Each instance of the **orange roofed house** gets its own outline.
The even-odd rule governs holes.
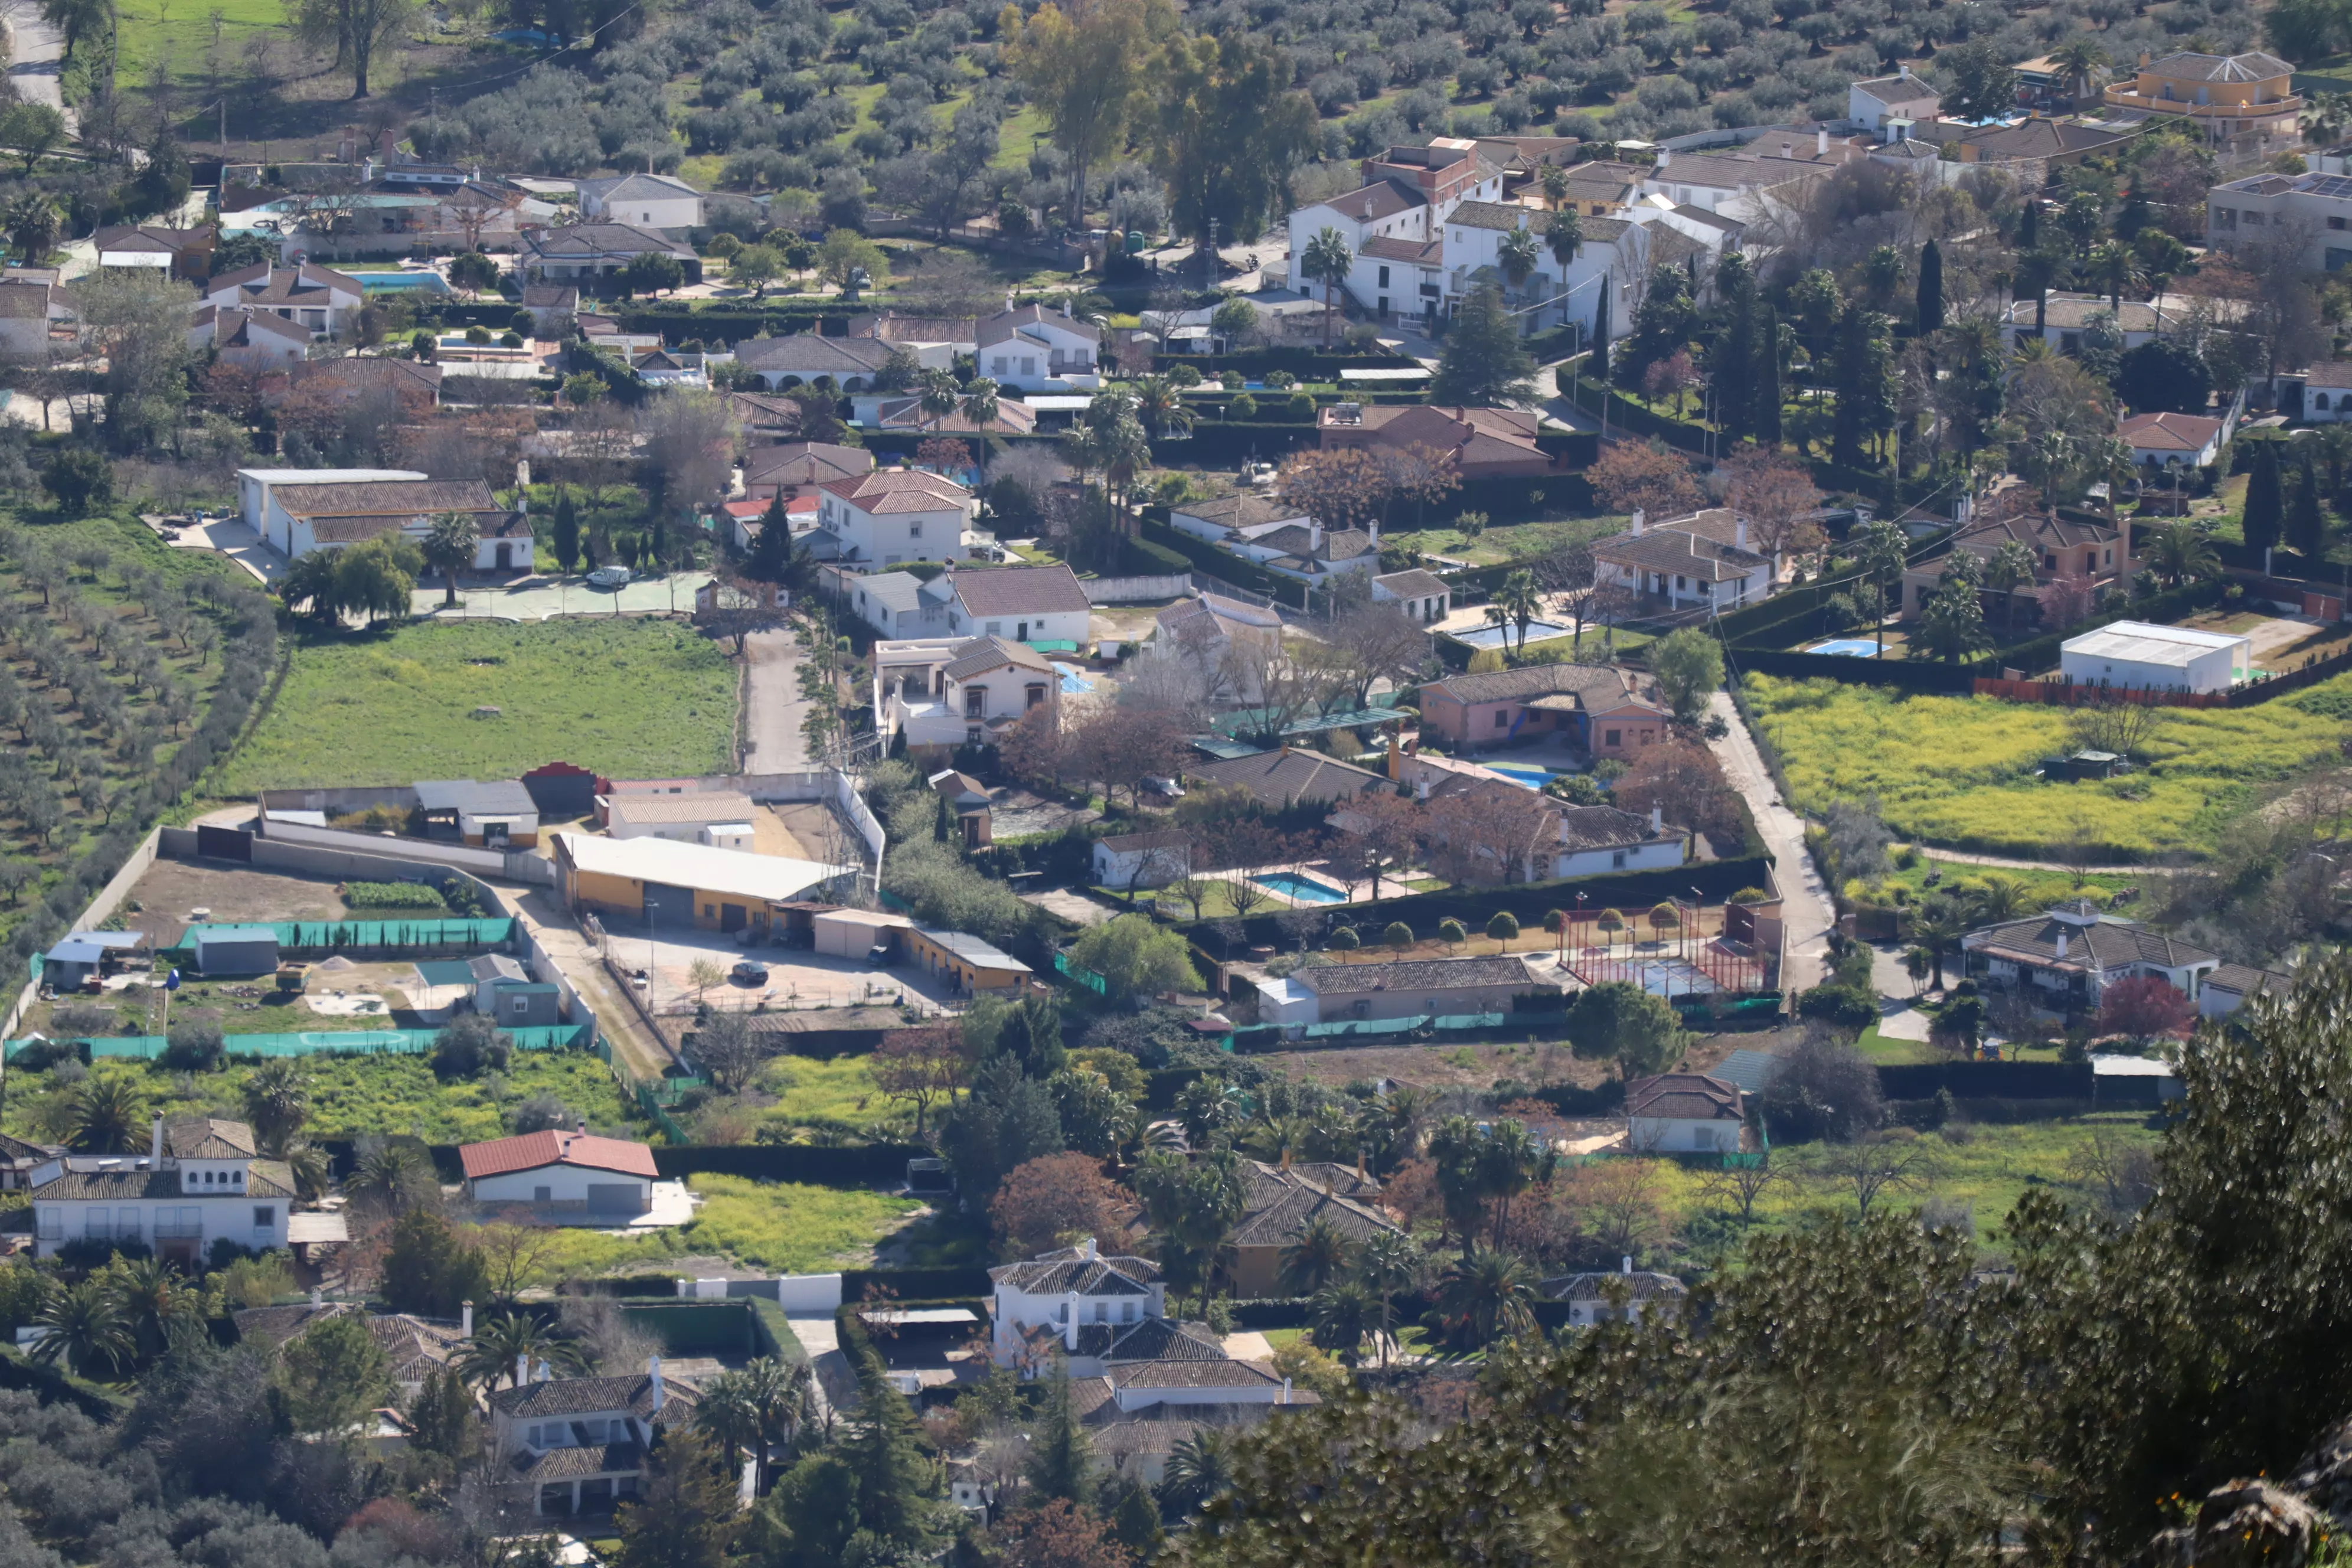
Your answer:
[[[1461,752],[1476,752],[1541,737],[1561,737],[1595,757],[1629,757],[1664,740],[1672,714],[1654,696],[1639,689],[1631,672],[1607,666],[1543,665],[1515,670],[1454,676],[1422,687],[1423,725]]]
[[[651,1186],[659,1176],[650,1148],[644,1143],[592,1135],[581,1131],[551,1130],[462,1146],[459,1152],[469,1197],[481,1204],[528,1204],[540,1208],[574,1209],[624,1216],[644,1214],[651,1207]]]
[[[1415,444],[1454,454],[1463,480],[1536,477],[1564,470],[1538,443],[1538,415],[1519,410],[1422,405],[1383,405],[1343,403],[1321,408],[1318,417],[1322,449],[1399,447]]]
[[[2306,102],[2292,88],[2293,66],[2267,53],[2252,52],[2225,57],[2186,51],[2150,62],[2144,54],[2133,79],[2109,86],[2103,96],[2107,106],[2186,118],[2216,142],[2245,134],[2300,138],[2299,115]]]

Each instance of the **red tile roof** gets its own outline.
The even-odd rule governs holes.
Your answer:
[[[579,1132],[550,1130],[461,1147],[460,1155],[466,1177],[472,1179],[563,1164],[656,1178],[659,1174],[648,1145]]]

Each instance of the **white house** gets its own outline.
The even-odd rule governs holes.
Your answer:
[[[1378,534],[1360,530],[1328,530],[1311,517],[1304,526],[1291,525],[1227,542],[1230,552],[1292,579],[1318,584],[1341,573],[1378,574],[1379,566]]]
[[[1704,1074],[1675,1072],[1632,1081],[1626,1088],[1629,1148],[1637,1152],[1678,1151],[1735,1152],[1741,1151],[1745,1112],[1744,1093],[1737,1086]]]
[[[1209,500],[1178,502],[1171,507],[1170,521],[1173,529],[1217,544],[1256,537],[1289,526],[1305,527],[1310,521],[1308,514],[1272,495],[1239,494]]]
[[[254,369],[287,370],[306,361],[314,334],[310,329],[259,308],[201,306],[192,313],[186,339],[191,353],[200,356],[211,352],[222,362]]]
[[[1612,340],[1630,332],[1643,289],[1653,268],[1702,258],[1701,279],[1711,277],[1711,259],[1726,243],[1727,230],[1711,225],[1664,222],[1671,215],[1656,205],[1637,205],[1624,217],[1580,218],[1580,248],[1564,268],[1546,246],[1538,246],[1535,268],[1518,286],[1512,287],[1501,265],[1501,245],[1509,233],[1525,228],[1540,239],[1549,233],[1551,213],[1518,205],[1473,200],[1460,203],[1440,226],[1444,249],[1439,261],[1445,313],[1451,316],[1476,284],[1491,280],[1503,287],[1529,332],[1573,318],[1591,332],[1604,289],[1612,290],[1611,324]]]
[[[1800,193],[1792,189],[1828,175],[1850,157],[1866,157],[1864,151],[1832,141],[1826,129],[1818,129],[1811,141],[1768,135],[1736,152],[1677,153],[1663,148],[1641,186],[1643,195],[1659,197],[1670,206],[1690,206],[1749,225],[1777,214]]]
[[[1414,569],[1375,576],[1372,581],[1373,602],[1398,604],[1413,620],[1430,626],[1444,621],[1450,612],[1450,591],[1441,579],[1423,569]]]
[[[670,233],[699,226],[704,219],[704,194],[671,176],[642,173],[601,179],[586,179],[576,182],[582,214],[592,219]]]
[[[1190,836],[1179,830],[1105,837],[1096,841],[1092,849],[1095,885],[1124,892],[1138,889],[1160,887],[1191,875]]]
[[[501,506],[481,480],[431,480],[415,473],[393,470],[314,470],[257,469],[239,471],[240,500],[246,521],[282,553],[294,560],[320,549],[340,548],[396,531],[422,542],[436,516],[457,510],[473,515],[478,533],[475,566],[476,571],[528,571],[534,558],[528,518]]]
[[[2150,482],[2159,482],[2164,475],[2211,466],[2219,460],[2220,449],[2231,437],[2231,419],[2173,412],[2137,414],[2119,422],[2118,437],[2132,450],[2133,463],[2147,470]]]
[[[851,607],[861,620],[887,637],[900,638],[921,635],[925,626],[926,608],[921,591],[925,585],[919,579],[906,572],[888,572],[846,578],[846,590]]]
[[[71,320],[76,313],[69,292],[58,282],[54,272],[47,268],[11,268],[0,278],[0,362],[27,364],[47,363],[50,356],[52,323]]]
[[[760,810],[748,795],[739,791],[713,790],[675,795],[622,794],[606,797],[607,831],[616,839],[656,837],[728,848],[752,849],[756,835],[754,824]]]
[[[1709,605],[1720,612],[1761,599],[1771,592],[1777,571],[1772,558],[1749,547],[1746,521],[1721,508],[1650,528],[1637,508],[1627,532],[1597,541],[1591,547],[1598,579],[1616,583],[1641,596],[1664,601],[1667,606]]]
[[[2071,683],[2160,690],[2223,691],[2252,678],[2250,637],[2129,621],[2113,623],[2062,643],[2061,673]]]
[[[1319,300],[1325,289],[1302,270],[1307,248],[1326,227],[1340,233],[1354,258],[1339,291],[1365,313],[1432,317],[1444,310],[1444,222],[1463,201],[1497,201],[1503,195],[1503,171],[1480,154],[1475,141],[1438,136],[1426,147],[1391,147],[1362,163],[1362,186],[1295,210],[1288,216],[1288,275],[1294,285]]]
[[[953,635],[1003,637],[1016,642],[1064,645],[1069,650],[1082,649],[1091,642],[1092,603],[1067,564],[1050,565],[978,568],[952,566],[920,588],[926,626]]]
[[[1100,329],[1072,316],[1066,301],[1058,315],[1039,304],[1028,304],[981,320],[976,326],[976,354],[983,374],[1003,386],[1028,393],[1078,394],[1098,391],[1103,384],[1099,372]]]
[[[558,227],[534,227],[524,230],[518,247],[517,273],[535,281],[585,280],[620,272],[640,255],[652,253],[670,256],[680,263],[687,283],[700,281],[701,259],[687,244],[649,226],[617,223],[582,223]]]
[[[463,1146],[459,1152],[468,1195],[478,1204],[527,1204],[540,1208],[577,1209],[625,1217],[646,1212],[651,1207],[651,1187],[659,1175],[650,1148],[644,1143],[590,1135],[584,1131],[547,1131]]]
[[[167,1121],[157,1117],[146,1155],[62,1155],[39,1163],[30,1173],[36,1257],[47,1258],[71,1242],[141,1242],[151,1246],[158,1258],[193,1270],[213,1243],[223,1238],[256,1251],[285,1248],[296,1190],[286,1163],[258,1158],[252,1129],[242,1122],[201,1117]]]
[[[2200,1014],[2208,1018],[2228,1016],[2257,995],[2284,996],[2293,989],[2293,978],[2286,973],[2225,963],[2202,975],[2198,996]]]
[[[1905,64],[1894,77],[1856,81],[1850,85],[1847,121],[1871,132],[1888,132],[1890,121],[1902,122],[1893,133],[1900,135],[1913,126],[1932,123],[1940,114],[1940,95]]]
[[[2215,185],[2208,192],[2208,246],[2227,248],[2242,242],[2259,242],[2284,230],[2302,242],[2305,269],[2314,272],[2335,272],[2352,261],[2352,184],[2340,174],[2308,173],[2299,175],[2264,173]]]
[[[308,261],[285,268],[264,263],[218,275],[205,284],[202,303],[221,310],[238,309],[266,312],[306,329],[310,338],[320,339],[344,332],[364,303],[364,289],[361,279]]]
[[[1165,1316],[1165,1287],[1159,1264],[1142,1258],[1106,1256],[1089,1237],[1079,1246],[988,1270],[992,1284],[992,1349],[999,1364],[1013,1364],[1038,1329],[1051,1330],[1073,1354],[1083,1349],[1081,1331],[1093,1325],[1108,1331]],[[1110,1335],[1107,1331],[1098,1337],[1107,1349]]]
[[[2025,991],[2050,1010],[2064,1013],[2095,1011],[2105,987],[2122,980],[2153,975],[2162,977],[2191,1000],[2200,1000],[2203,979],[2222,967],[2219,956],[2129,921],[2105,915],[2087,900],[2075,899],[2037,916],[1981,928],[1961,937],[1962,958],[1968,975],[2003,990]]]
[[[875,651],[878,727],[887,742],[904,733],[908,746],[929,758],[964,744],[992,744],[999,733],[1041,706],[1053,710],[1058,723],[1059,677],[1049,659],[1032,647],[994,635],[964,641],[943,639],[915,644],[877,644]],[[886,648],[892,656],[887,672],[883,666]],[[921,650],[920,658],[908,657],[909,647]]]
[[[1570,1303],[1570,1326],[1589,1326],[1613,1321],[1637,1322],[1649,1314],[1672,1315],[1680,1311],[1687,1298],[1687,1289],[1675,1276],[1633,1268],[1630,1255],[1618,1272],[1588,1272],[1540,1281],[1537,1289],[1546,1298]]]
[[[2330,361],[2311,365],[2305,375],[2303,417],[2308,423],[2332,423],[2352,420],[2352,362]]]
[[[656,1355],[644,1374],[583,1378],[551,1378],[544,1362],[517,1368],[519,1383],[487,1394],[495,1473],[513,1501],[542,1518],[609,1517],[620,1502],[638,1498],[646,1478],[648,1453],[657,1431],[688,1426],[698,1398],[693,1387],[666,1378]]]
[[[1557,879],[1625,870],[1669,868],[1685,864],[1689,853],[1691,836],[1687,829],[1662,823],[1662,809],[1654,805],[1646,816],[1611,806],[1566,806],[1558,811],[1558,840],[1551,851],[1549,876]]]
[[[854,479],[829,480],[820,484],[816,539],[820,554],[830,553],[841,561],[895,565],[907,561],[948,561],[967,559],[966,531],[976,515],[977,501],[971,490],[940,476],[920,469],[891,468]]]
[[[1300,1026],[1318,1022],[1509,1014],[1521,995],[1558,990],[1555,984],[1537,978],[1522,956],[1515,955],[1339,964],[1299,970],[1288,978],[1258,981],[1260,1022]]]

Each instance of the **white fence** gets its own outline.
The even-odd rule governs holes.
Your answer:
[[[1129,576],[1079,580],[1091,604],[1100,605],[1169,600],[1185,596],[1192,591],[1192,576],[1188,573],[1173,574]]]
[[[788,1312],[828,1312],[837,1310],[844,1302],[843,1275],[837,1273],[805,1276],[780,1276],[776,1280],[778,1302]]]
[[[553,887],[556,879],[553,861],[526,851],[508,851],[404,837],[393,837],[264,818],[263,839],[380,858],[389,855],[441,865],[509,880]]]

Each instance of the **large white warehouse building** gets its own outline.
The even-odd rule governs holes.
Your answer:
[[[2196,692],[2225,691],[2252,677],[2251,639],[2247,637],[2123,620],[2072,638],[2062,645],[2061,672],[2070,682],[2132,689],[2177,689]]]

